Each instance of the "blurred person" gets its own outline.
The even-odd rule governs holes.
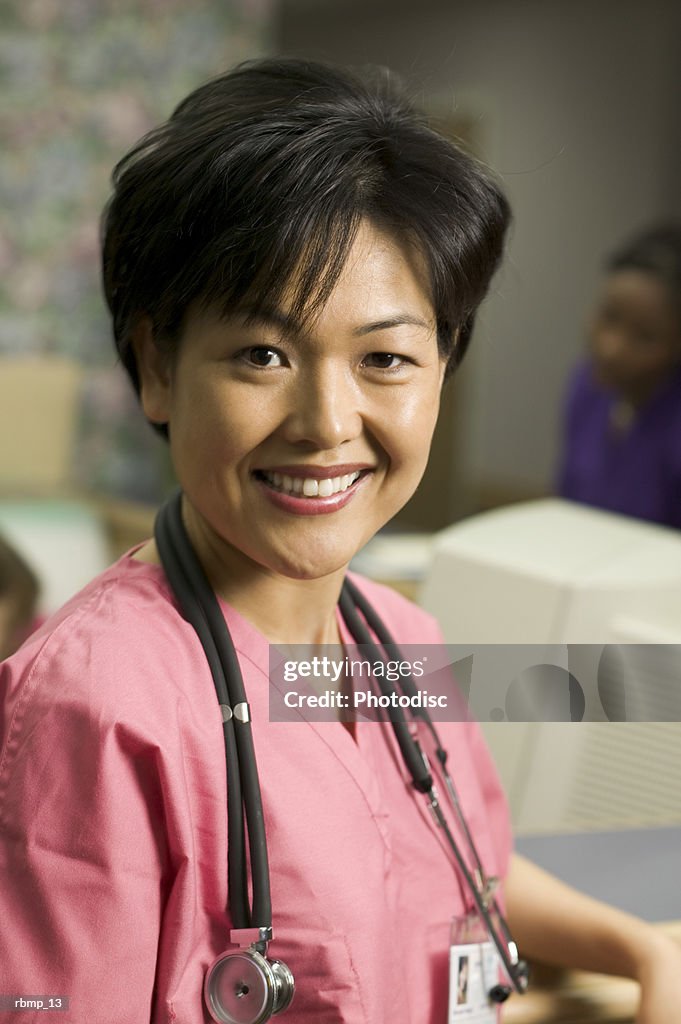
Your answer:
[[[502,914],[524,953],[553,963],[633,976],[641,982],[640,1024],[677,1024],[681,951],[651,926],[576,893],[513,853],[506,801],[478,725],[469,720],[437,722],[441,742],[429,770],[440,777],[446,747],[457,794],[447,806],[453,844],[437,815],[423,754],[434,735],[423,718],[278,722],[269,719],[270,644],[368,644],[380,661],[397,644],[441,644],[437,622],[397,593],[347,571],[352,556],[409,500],[425,469],[444,379],[462,359],[476,312],[501,258],[510,209],[502,191],[485,169],[433,129],[387,72],[357,73],[307,61],[273,59],[248,63],[198,88],[118,164],[103,226],[103,276],[117,349],[149,419],[167,438],[181,491],[159,514],[155,537],[131,551],[74,597],[3,667],[0,727],[0,864],[4,885],[0,932],[0,975],[3,993],[45,993],[70,999],[62,1018],[92,1024],[204,1024],[212,1020],[264,1022],[273,1013],[294,1024],[444,1024],[448,1017],[450,936],[454,925],[480,924],[508,967],[504,984],[477,993],[481,1022],[496,1019],[498,1002],[527,982]],[[23,1024],[43,1020],[44,1012],[22,1008]],[[471,950],[452,945],[452,961]]]
[[[40,590],[37,578],[30,567],[10,543],[0,535],[0,661],[9,657],[38,625],[37,614],[37,606]]]
[[[561,495],[570,500],[681,529],[681,224],[668,224],[644,230],[609,258],[602,292],[590,324],[588,359],[577,368],[568,390],[565,414],[563,449],[558,488]]]

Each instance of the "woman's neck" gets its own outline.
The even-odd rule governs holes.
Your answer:
[[[336,608],[345,571],[321,579],[309,580],[297,580],[268,575],[252,575],[247,578],[226,580],[217,589],[219,595],[262,633],[272,643],[340,644],[341,640],[338,626]]]
[[[202,559],[204,568],[216,593],[265,636],[270,643],[288,644],[292,643],[341,644],[336,608],[345,573],[345,567],[323,578],[301,580],[282,577],[268,571],[237,554],[227,566],[222,559],[216,572],[214,560]],[[155,565],[161,565],[155,542],[151,539],[133,555],[136,560]]]

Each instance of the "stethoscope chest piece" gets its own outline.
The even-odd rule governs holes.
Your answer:
[[[207,971],[204,986],[205,1003],[216,1024],[263,1024],[272,1016],[286,1009],[291,1003],[294,992],[294,978],[288,967],[280,961],[268,959],[253,948],[247,950],[229,951],[220,955]]]

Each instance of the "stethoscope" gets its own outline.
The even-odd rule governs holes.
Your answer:
[[[199,637],[211,671],[222,715],[227,774],[228,833],[228,902],[232,926],[229,941],[238,948],[222,952],[208,968],[204,983],[204,999],[211,1018],[219,1024],[264,1024],[270,1017],[287,1009],[293,999],[295,984],[291,970],[281,961],[267,957],[268,944],[272,939],[272,914],[268,857],[261,795],[251,727],[250,712],[238,659],[220,607],[186,532],[181,513],[181,492],[176,492],[160,509],[155,522],[155,538],[162,566],[182,612]],[[495,946],[511,985],[493,984],[488,993],[492,1002],[504,1002],[514,989],[522,994],[528,985],[528,966],[520,958],[497,902],[461,808],[456,789],[447,768],[447,756],[427,710],[415,707],[409,724],[401,707],[389,707],[390,723],[415,789],[424,795],[436,823],[442,831],[481,918]],[[344,620],[355,642],[376,652],[376,656],[404,660],[385,625],[353,583],[346,578],[338,603]],[[414,733],[417,719],[421,719],[434,740],[435,752],[447,794],[474,865],[471,872],[450,829],[439,800],[430,765]],[[402,693],[412,698],[417,692],[411,678],[400,678]],[[377,683],[383,695],[393,695],[395,686],[385,678],[378,678]],[[249,871],[246,855],[247,830],[252,899],[249,903]]]

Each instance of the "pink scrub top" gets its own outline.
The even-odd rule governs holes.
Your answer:
[[[0,995],[69,997],[70,1005],[57,1019],[85,1024],[202,1024],[210,1019],[202,1003],[205,968],[229,945],[225,758],[220,714],[211,674],[195,633],[179,614],[161,569],[127,557],[93,581],[1,667],[0,766]],[[268,644],[264,637],[229,606],[222,607],[238,653],[251,708],[270,857],[274,938],[268,954],[286,962],[296,977],[296,996],[281,1024],[445,1024],[447,1009],[450,922],[469,903],[422,798],[411,787],[387,724],[358,722],[355,740],[339,722],[269,722]],[[441,723],[439,727],[467,818],[489,874],[505,875],[511,846],[507,807],[491,760],[475,723]],[[436,621],[392,591],[360,578],[357,582],[400,643],[439,643]],[[45,1020],[45,1012],[24,1010],[6,1015],[24,1024]]]

